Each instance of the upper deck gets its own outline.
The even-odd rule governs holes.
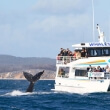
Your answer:
[[[94,57],[96,59],[100,58],[101,61],[101,58],[105,57],[105,58],[110,56],[110,42],[106,42],[104,36],[104,32],[101,31],[99,26],[97,23],[97,28],[99,35],[98,40],[100,41],[98,42],[83,43],[77,44],[71,46],[74,47],[74,51],[70,51],[70,54],[67,54],[69,50],[70,49],[65,50],[64,48],[64,52],[62,49],[56,58],[56,64],[63,64],[63,65],[76,61],[74,62],[79,61],[79,59],[86,59],[86,60],[90,58],[91,59],[94,61]],[[63,55],[62,53],[63,51]],[[90,64],[89,62],[88,64]],[[109,59],[110,61],[110,58]],[[83,61],[84,63],[84,60]]]
[[[80,59],[92,59],[94,62],[94,59],[99,59],[100,57],[100,60],[104,58],[109,58],[110,60],[110,47],[81,47],[83,48],[79,48],[75,49],[73,53],[69,56],[67,55],[68,56],[63,56],[61,55],[56,57],[56,64],[67,64],[72,62],[77,61]]]

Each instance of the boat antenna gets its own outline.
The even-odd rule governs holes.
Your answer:
[[[92,14],[93,18],[93,43],[95,41],[94,28],[94,1],[92,0],[92,12],[93,16]]]

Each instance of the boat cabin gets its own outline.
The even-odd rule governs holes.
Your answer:
[[[84,52],[86,52],[86,56],[80,56],[83,57],[98,57],[102,56],[100,57],[106,56],[110,56],[110,42],[106,43],[102,43],[97,42],[93,43],[84,43],[73,45],[72,46],[77,49],[75,49],[75,50],[80,52],[80,54],[83,49],[87,51]]]
[[[110,73],[102,71],[103,72],[97,71],[88,71],[88,69],[84,68],[77,68],[63,67],[64,66],[57,68],[58,70],[56,75],[58,75],[56,77],[64,78],[68,78],[81,79],[94,79],[92,80],[101,79],[110,79]]]

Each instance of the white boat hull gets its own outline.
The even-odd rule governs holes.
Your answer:
[[[86,80],[74,79],[61,78],[57,78],[56,80],[55,89],[57,91],[64,91],[74,93],[80,93],[80,94],[84,93],[88,93],[101,92],[107,92],[109,87],[110,81],[110,80],[104,79],[100,80],[102,79],[96,80],[88,80],[90,79]]]

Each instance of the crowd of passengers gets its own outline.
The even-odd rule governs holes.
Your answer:
[[[109,73],[110,71],[110,67],[108,65],[104,68],[105,67],[102,68],[99,66],[98,65],[96,69],[96,67],[92,67],[91,65],[87,68],[87,72],[102,72]]]
[[[69,48],[65,49],[61,48],[60,51],[59,55],[58,53],[58,58],[60,58],[62,56],[70,56],[76,59],[78,59],[82,57],[87,57],[87,52],[85,48],[84,48],[81,50],[74,50],[74,51],[73,53],[70,49],[69,51]]]

